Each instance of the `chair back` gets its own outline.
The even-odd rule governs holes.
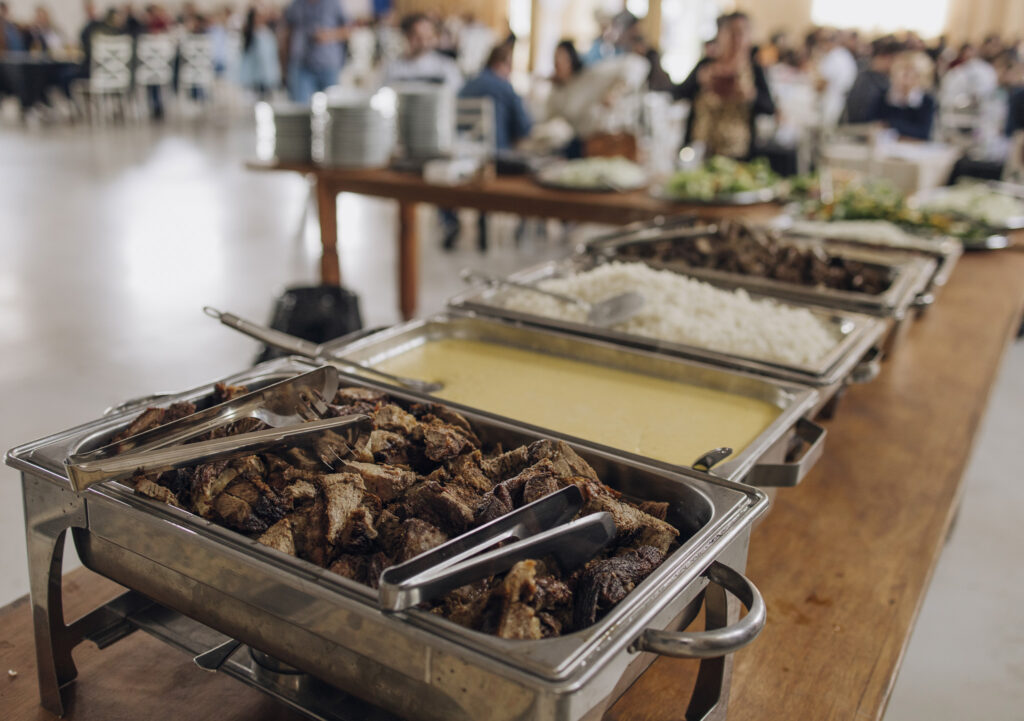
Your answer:
[[[213,85],[215,79],[212,42],[208,35],[193,34],[182,37],[180,46],[179,83],[181,87],[208,87]]]
[[[133,50],[131,37],[96,34],[92,38],[89,86],[93,92],[112,92],[127,91],[130,87],[132,78],[131,65]]]
[[[172,37],[166,34],[145,34],[138,37],[136,48],[135,85],[140,86],[157,86],[170,85],[173,80],[173,66],[177,47]]]
[[[492,155],[496,149],[495,115],[493,98],[487,97],[475,97],[473,98],[458,98],[456,102],[456,128],[459,145],[465,148],[471,148],[486,155]]]

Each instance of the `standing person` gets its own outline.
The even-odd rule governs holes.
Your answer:
[[[287,50],[287,81],[290,98],[295,102],[308,103],[313,94],[337,83],[344,59],[344,42],[348,36],[348,29],[338,0],[293,0],[284,14],[284,45]]]
[[[528,135],[532,126],[532,119],[526,110],[523,102],[509,80],[511,74],[513,45],[505,42],[492,49],[484,68],[478,75],[467,82],[460,93],[460,97],[471,98],[489,98],[493,101],[496,151],[512,149],[516,143]],[[478,221],[478,247],[483,252],[487,247],[487,230],[485,213],[480,213]],[[458,228],[447,230],[443,247],[450,251],[454,246]]]
[[[9,8],[7,3],[0,1],[0,54],[7,52],[19,52],[27,49],[24,34],[21,28],[9,18]]]
[[[776,111],[764,72],[756,60],[751,42],[749,18],[743,13],[734,13],[722,19],[715,42],[715,56],[702,59],[683,83],[675,87],[673,97],[691,101],[692,107],[687,126],[686,143],[702,143],[709,155],[719,154],[735,158],[748,158],[753,150],[755,116],[762,114],[772,115]]]
[[[242,86],[254,92],[260,99],[264,99],[281,85],[281,72],[274,33],[269,26],[267,16],[259,6],[251,5],[247,12],[242,31],[242,54],[240,68],[240,81]]]
[[[453,58],[438,51],[438,36],[434,23],[424,13],[413,13],[403,18],[400,27],[405,40],[405,53],[400,57],[389,62],[385,71],[384,82],[388,84],[399,82],[425,82],[444,85],[454,92],[461,87],[463,79],[457,64]]]
[[[974,47],[965,43],[960,50],[959,62],[951,66],[943,78],[940,88],[940,102],[942,106],[950,108],[975,105],[980,105],[990,97],[998,88],[998,74],[991,64],[979,56]]]
[[[818,77],[818,87],[821,97],[823,126],[830,127],[838,123],[846,103],[847,96],[856,79],[858,71],[857,63],[851,52],[841,44],[839,35],[836,30],[826,29],[819,33],[816,50],[817,56],[816,68]]]
[[[903,50],[902,45],[894,38],[890,36],[873,41],[871,59],[868,67],[859,72],[847,97],[844,113],[845,121],[849,123],[865,123],[875,119],[874,115],[890,88],[890,74],[894,61]]]

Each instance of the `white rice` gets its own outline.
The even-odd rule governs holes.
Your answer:
[[[801,307],[786,305],[770,300],[752,299],[744,289],[727,290],[668,271],[655,270],[641,263],[614,262],[563,278],[544,280],[537,285],[541,288],[579,298],[591,303],[627,292],[638,292],[646,299],[642,309],[631,319],[612,328],[617,331],[763,360],[803,366],[818,361],[836,346],[840,338],[838,328]],[[586,323],[586,310],[530,291],[515,290],[501,296],[504,307],[513,310],[573,322]]]

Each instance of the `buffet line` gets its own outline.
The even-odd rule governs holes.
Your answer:
[[[897,216],[865,220],[863,196],[843,211],[819,191],[814,212],[771,225],[677,217],[631,226],[582,244],[569,257],[498,278],[468,272],[469,287],[436,316],[316,345],[209,308],[222,323],[293,353],[201,388],[122,404],[96,420],[11,450],[6,462],[22,472],[41,698],[48,711],[63,712],[61,689],[75,676],[70,650],[84,638],[114,640],[138,627],[193,653],[203,668],[225,671],[319,720],[368,718],[365,706],[326,702],[342,692],[374,706],[374,719],[597,719],[659,655],[716,660],[699,678],[688,718],[721,718],[728,695],[728,656],[754,640],[766,621],[765,603],[744,572],[753,525],[769,508],[771,495],[800,482],[823,452],[826,433],[818,421],[840,411],[845,388],[873,381],[885,359],[899,352],[906,331],[939,297],[969,239],[912,233]],[[84,565],[131,590],[74,627],[63,626],[59,588],[61,547],[69,535]],[[676,178],[670,187],[693,195],[706,177]],[[704,606],[706,631],[685,631]],[[920,226],[937,216],[907,214]],[[743,617],[726,590],[748,609]]]

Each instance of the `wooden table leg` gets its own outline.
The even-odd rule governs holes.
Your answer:
[[[322,245],[321,268],[321,284],[339,286],[341,282],[339,257],[337,247],[338,228],[337,215],[337,199],[338,191],[319,175],[316,179],[316,198]]]
[[[419,252],[416,222],[416,202],[399,202],[399,234],[398,238],[399,296],[399,305],[403,318],[407,320],[412,318],[416,313],[418,297]]]

